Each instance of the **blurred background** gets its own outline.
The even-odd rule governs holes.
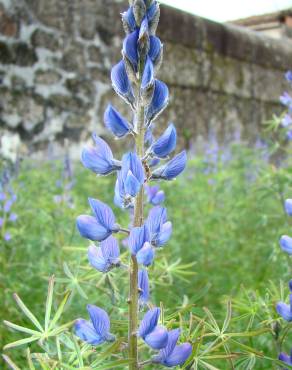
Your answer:
[[[155,280],[155,299],[171,306],[195,303],[200,307],[207,306],[221,318],[226,297],[232,295],[236,312],[257,328],[270,315],[276,316],[274,309],[281,286],[291,278],[291,261],[281,252],[278,242],[280,235],[289,233],[291,225],[283,209],[284,199],[292,197],[291,124],[291,106],[281,96],[292,91],[292,87],[285,78],[285,73],[292,68],[292,1],[280,0],[252,1],[166,0],[161,2],[161,17],[158,34],[164,44],[164,61],[158,77],[168,84],[170,92],[170,105],[156,121],[156,133],[161,133],[169,122],[174,122],[178,132],[178,149],[187,148],[189,155],[188,167],[181,178],[160,186],[166,195],[169,218],[174,224],[174,234],[158,264],[165,272]],[[129,117],[128,108],[115,96],[110,83],[110,67],[119,60],[123,35],[120,14],[127,6],[127,2],[119,0],[0,0],[0,188],[1,302],[1,318],[21,322],[18,312],[12,301],[12,293],[17,291],[36,314],[43,315],[48,275],[56,274],[59,294],[70,287],[75,295],[68,316],[80,316],[86,303],[107,295],[99,284],[92,284],[88,278],[89,267],[83,256],[88,244],[75,231],[75,216],[86,212],[88,194],[113,206],[114,177],[97,178],[81,167],[79,160],[82,147],[91,141],[91,134],[95,132],[109,142],[117,157],[131,142],[113,140],[106,130],[103,121],[103,113],[108,103],[112,102],[124,116]],[[278,357],[271,337],[253,343],[272,357]],[[1,345],[17,339],[17,334],[1,327]],[[271,363],[254,364],[254,369],[271,369]],[[125,224],[124,214],[115,209],[120,222]],[[23,355],[20,350],[17,355],[20,361]]]

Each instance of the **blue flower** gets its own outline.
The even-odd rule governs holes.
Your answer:
[[[141,338],[152,348],[157,350],[163,348],[167,345],[168,339],[168,335],[167,330],[163,327],[157,325],[160,314],[160,309],[156,307],[149,310],[144,316],[140,324],[138,333]]]
[[[83,320],[85,319],[80,319],[76,320],[75,325],[75,334],[82,340],[92,345],[98,345],[104,342],[111,342],[115,340],[115,336],[110,333],[110,321],[107,313],[102,309],[96,306],[92,305],[87,305],[87,308],[91,321]]]
[[[175,149],[176,145],[176,138],[177,140],[176,130],[173,124],[170,124],[163,134],[159,137],[157,141],[154,142],[151,147],[150,150],[153,154],[159,158],[165,158]]]
[[[288,82],[292,82],[292,71],[287,71],[285,75],[285,77]]]
[[[128,245],[132,255],[135,255],[141,250],[145,243],[150,241],[150,233],[147,225],[145,223],[143,226],[139,227],[133,227],[130,231],[130,232],[128,240]]]
[[[166,209],[162,207],[157,206],[150,209],[148,217],[146,223],[149,229],[150,233],[151,243],[156,246],[159,247],[165,244],[169,239],[172,233],[172,226],[171,222],[167,221],[167,213]]]
[[[288,92],[284,92],[283,95],[280,96],[280,102],[284,105],[288,107],[288,108],[292,106],[292,98]]]
[[[290,280],[289,285],[290,292],[289,299],[290,297],[290,301],[289,305],[281,301],[277,303],[276,308],[278,314],[286,321],[291,322],[292,320],[292,280]]]
[[[145,266],[150,266],[153,262],[155,256],[155,252],[154,249],[149,242],[145,242],[142,248],[138,251],[136,255],[137,261],[139,264],[143,264]]]
[[[93,133],[93,138],[95,143],[95,147],[88,147],[83,149],[81,156],[81,160],[83,165],[95,173],[101,175],[106,175],[121,168],[121,163],[117,161],[113,158],[113,155],[111,150],[107,143],[99,137]]]
[[[142,90],[146,90],[153,85],[154,79],[154,67],[151,59],[149,58],[151,57],[147,57],[143,73],[142,77],[141,86]]]
[[[109,104],[104,114],[104,121],[106,126],[113,134],[119,138],[123,137],[128,134],[131,130],[131,126],[129,122],[110,104]]]
[[[292,366],[292,350],[291,348],[290,355],[286,355],[288,354],[282,352],[282,354],[281,352],[278,358],[279,360],[284,362],[285,363],[290,366]]]
[[[115,224],[115,217],[110,207],[100,201],[95,199],[89,198],[89,203],[95,216],[82,215],[78,216],[77,221],[77,227],[82,237],[84,237],[93,241],[102,241],[109,237],[113,232],[118,232],[119,228],[117,224]]]
[[[124,189],[126,195],[131,195],[129,196],[134,197],[139,193],[140,189],[144,182],[145,178],[142,162],[136,153],[128,153],[123,156],[122,160],[121,179],[123,181]]]
[[[169,97],[169,92],[167,87],[165,83],[156,79],[154,83],[154,90],[152,99],[149,105],[146,110],[145,115],[148,126],[164,109],[165,109],[168,103]]]
[[[150,36],[150,45],[148,55],[152,61],[154,65],[156,65],[162,53],[163,46],[159,38],[155,36]]]
[[[192,351],[192,347],[190,343],[184,343],[180,345],[176,345],[180,334],[180,329],[173,329],[168,334],[168,342],[166,347],[160,350],[159,354],[153,357],[153,363],[159,363],[167,367],[172,367],[184,364],[190,355]]]
[[[151,177],[154,179],[158,179],[171,180],[175,179],[180,173],[182,173],[185,168],[187,159],[186,151],[182,151],[182,152],[178,154],[171,160],[164,165],[164,166],[160,167],[153,172]]]
[[[160,204],[165,201],[165,196],[164,191],[159,189],[159,186],[150,186],[146,185],[145,188],[145,190],[147,195],[147,199],[149,203],[155,206]]]
[[[92,266],[99,271],[105,273],[111,269],[120,265],[120,252],[117,240],[113,236],[109,236],[106,240],[102,241],[99,248],[91,244],[88,249],[88,259],[91,265]]]
[[[287,215],[292,216],[292,199],[286,199],[285,202],[285,210],[287,214]]]
[[[281,122],[281,123],[283,127],[287,127],[291,126],[292,122],[292,117],[287,113],[283,118]]]
[[[135,99],[132,87],[129,79],[128,76],[125,65],[125,62],[122,60],[112,68],[111,75],[112,84],[114,89],[119,96],[122,97],[125,101],[131,105],[133,105]]]
[[[133,7],[131,5],[127,11],[122,13],[122,19],[124,27],[127,33],[130,33],[134,31],[137,27],[133,11]]]
[[[128,59],[132,66],[135,72],[137,72],[139,59],[138,52],[138,42],[139,32],[136,30],[128,35],[125,39],[123,43],[123,55]]]
[[[283,251],[291,255],[292,253],[292,238],[286,235],[285,235],[281,237],[279,242],[281,247]]]
[[[150,295],[149,290],[149,281],[148,274],[146,269],[142,269],[138,271],[138,279],[139,299],[141,305],[146,304],[149,300]]]

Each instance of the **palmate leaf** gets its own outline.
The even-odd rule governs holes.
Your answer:
[[[14,330],[31,335],[30,337],[24,338],[8,344],[4,346],[5,350],[16,347],[36,341],[40,341],[40,343],[58,335],[69,328],[73,323],[73,321],[59,326],[57,324],[64,310],[66,304],[70,295],[70,292],[67,292],[61,303],[58,308],[51,322],[50,321],[51,313],[52,309],[54,286],[54,277],[49,278],[48,291],[46,302],[46,309],[44,321],[44,329],[38,320],[30,310],[26,306],[20,298],[15,293],[14,296],[17,304],[21,310],[39,330],[35,330],[28,328],[12,323],[8,321],[4,321],[5,325]]]

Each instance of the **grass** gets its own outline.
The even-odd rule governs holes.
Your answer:
[[[244,287],[264,297],[271,280],[277,286],[280,280],[287,282],[291,276],[290,262],[278,246],[279,236],[290,231],[290,222],[283,211],[283,199],[292,195],[291,167],[287,164],[279,170],[259,158],[259,152],[238,146],[233,148],[233,159],[226,164],[219,162],[206,173],[206,164],[202,158],[191,160],[183,176],[173,182],[160,184],[165,192],[169,219],[173,222],[173,236],[162,252],[168,263],[164,268],[170,270],[169,276],[173,283],[171,289],[165,289],[165,285],[154,281],[153,300],[158,303],[162,300],[165,307],[171,308],[188,301],[196,303],[200,307],[207,306],[220,319],[224,317],[225,298],[229,296],[240,299]],[[75,164],[75,185],[71,191],[75,205],[73,209],[54,203],[53,198],[60,191],[56,185],[61,172],[61,164],[52,162],[40,165],[24,162],[18,177],[12,184],[18,196],[13,210],[20,216],[11,229],[12,241],[3,243],[1,282],[2,289],[1,317],[24,325],[12,298],[12,293],[17,292],[24,300],[27,306],[40,318],[44,313],[44,306],[48,277],[53,274],[59,279],[58,294],[62,294],[69,280],[64,272],[64,261],[70,266],[82,265],[85,252],[78,252],[78,247],[86,248],[87,242],[80,238],[75,229],[75,219],[77,215],[88,212],[87,196],[95,197],[113,205],[114,177],[109,176],[95,179],[93,174]],[[71,281],[71,285],[76,291],[66,317],[66,321],[85,315],[85,306],[87,301],[95,303],[107,295],[92,283],[88,282],[78,285]],[[19,339],[18,335],[1,326],[1,344]],[[192,264],[189,268],[194,274],[185,276],[173,264],[179,259],[184,264]],[[125,226],[128,222],[123,213],[115,208],[119,222]],[[264,343],[265,348],[272,351],[270,357],[278,356],[270,344]],[[257,365],[256,369],[270,369],[269,365]],[[16,355],[21,362],[22,353]],[[72,273],[77,274],[76,266]]]

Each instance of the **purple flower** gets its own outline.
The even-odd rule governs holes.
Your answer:
[[[119,138],[123,137],[129,133],[131,129],[131,124],[110,104],[109,104],[104,114],[104,122],[106,126],[115,136]]]
[[[6,232],[4,236],[4,240],[7,241],[7,242],[11,240],[11,234],[8,232]]]
[[[290,70],[286,72],[285,77],[288,82],[292,82],[292,71]]]
[[[282,354],[281,352],[278,358],[279,360],[284,362],[285,363],[290,366],[292,366],[292,350],[291,348],[290,355],[286,355],[288,354],[282,352]]]
[[[6,198],[6,194],[4,192],[0,192],[0,201],[3,202]]]
[[[157,80],[155,80],[154,85],[154,90],[152,99],[150,104],[147,108],[145,114],[148,125],[165,109],[168,103],[169,97],[169,92],[167,87],[165,83],[161,81]]]
[[[286,199],[285,202],[285,210],[287,214],[287,215],[292,216],[292,199]]]
[[[153,205],[158,205],[165,201],[165,196],[164,191],[160,190],[159,191],[159,186],[147,186],[146,184],[145,189],[145,190],[147,194],[147,199],[149,203]]]
[[[152,348],[157,350],[163,348],[167,345],[168,339],[168,335],[167,331],[163,326],[157,326],[160,313],[160,309],[155,307],[155,308],[149,310],[144,316],[140,324],[138,333],[141,338]]]
[[[281,122],[281,123],[283,127],[289,127],[292,123],[292,117],[288,114],[286,114],[283,118]]]
[[[119,232],[119,226],[115,222],[115,217],[110,207],[100,201],[95,199],[89,198],[89,203],[94,214],[94,216],[82,215],[78,216],[77,221],[77,227],[81,235],[82,236],[93,241],[102,241],[109,237],[113,232]]]
[[[5,213],[11,212],[10,211],[10,210],[13,204],[13,200],[12,199],[8,199],[5,203],[3,209]]]
[[[161,207],[157,206],[150,209],[148,217],[146,223],[150,232],[151,243],[158,247],[164,245],[169,239],[172,233],[172,226],[171,222],[167,221],[167,213],[166,208]]]
[[[150,293],[149,292],[149,281],[148,274],[146,269],[140,269],[138,273],[138,282],[139,296],[139,300],[142,305],[147,303],[149,300]]]
[[[152,178],[155,179],[173,180],[174,179],[181,173],[182,173],[185,168],[187,159],[186,152],[187,151],[183,151],[175,156],[172,160],[167,163],[162,167],[160,167],[153,172],[152,174]]]
[[[90,265],[99,271],[104,273],[108,272],[112,268],[120,265],[120,252],[117,240],[113,236],[109,236],[106,240],[102,241],[99,248],[93,245],[89,246],[88,251],[88,258]]]
[[[133,105],[135,99],[134,96],[132,87],[126,71],[125,62],[122,60],[112,68],[111,75],[112,83],[113,87],[117,94],[121,97],[128,103],[132,105]]]
[[[9,217],[9,219],[11,222],[15,222],[18,218],[18,215],[14,213],[11,213]]]
[[[286,235],[285,235],[281,237],[279,243],[283,251],[291,255],[292,253],[292,238]]]
[[[192,351],[192,347],[190,343],[184,343],[180,345],[176,345],[180,334],[180,329],[173,329],[168,334],[168,342],[166,347],[160,350],[159,354],[153,357],[153,363],[159,363],[167,367],[172,367],[184,364],[190,355]]]
[[[98,345],[106,341],[111,342],[115,340],[115,336],[110,333],[110,321],[107,313],[102,309],[96,306],[92,305],[87,305],[87,308],[91,321],[83,320],[85,319],[80,319],[76,320],[75,325],[75,334],[82,340],[92,345]]]
[[[106,175],[116,170],[120,169],[121,165],[120,162],[116,161],[113,157],[112,151],[105,141],[101,139],[101,138],[94,134],[93,138],[95,142],[95,147],[87,147],[82,150],[81,160],[84,166],[92,171],[97,174],[102,175]]]
[[[141,250],[145,243],[150,241],[150,233],[147,225],[144,225],[140,227],[134,227],[130,230],[130,234],[128,240],[128,245],[132,255],[135,255]]]
[[[155,251],[151,244],[149,242],[145,242],[142,248],[138,251],[136,255],[137,261],[139,264],[143,264],[145,266],[150,266],[153,262],[155,255]]]
[[[288,92],[284,92],[283,95],[280,96],[280,102],[284,105],[288,107],[291,107],[292,103],[292,98]]]
[[[153,154],[159,158],[165,158],[175,149],[177,136],[176,135],[176,130],[173,124],[170,124],[163,134],[159,138],[151,147],[150,150]]]
[[[147,58],[143,73],[142,78],[141,86],[142,90],[146,90],[153,85],[154,79],[154,68],[153,63],[150,57],[147,57]]]
[[[123,156],[122,160],[121,179],[123,183],[124,189],[125,194],[134,197],[137,195],[140,189],[144,182],[145,177],[142,163],[140,159],[136,153],[128,153]]]
[[[278,314],[286,321],[291,322],[292,320],[292,280],[290,280],[289,284],[290,294],[289,296],[290,300],[289,305],[281,301],[277,303],[276,308]]]

